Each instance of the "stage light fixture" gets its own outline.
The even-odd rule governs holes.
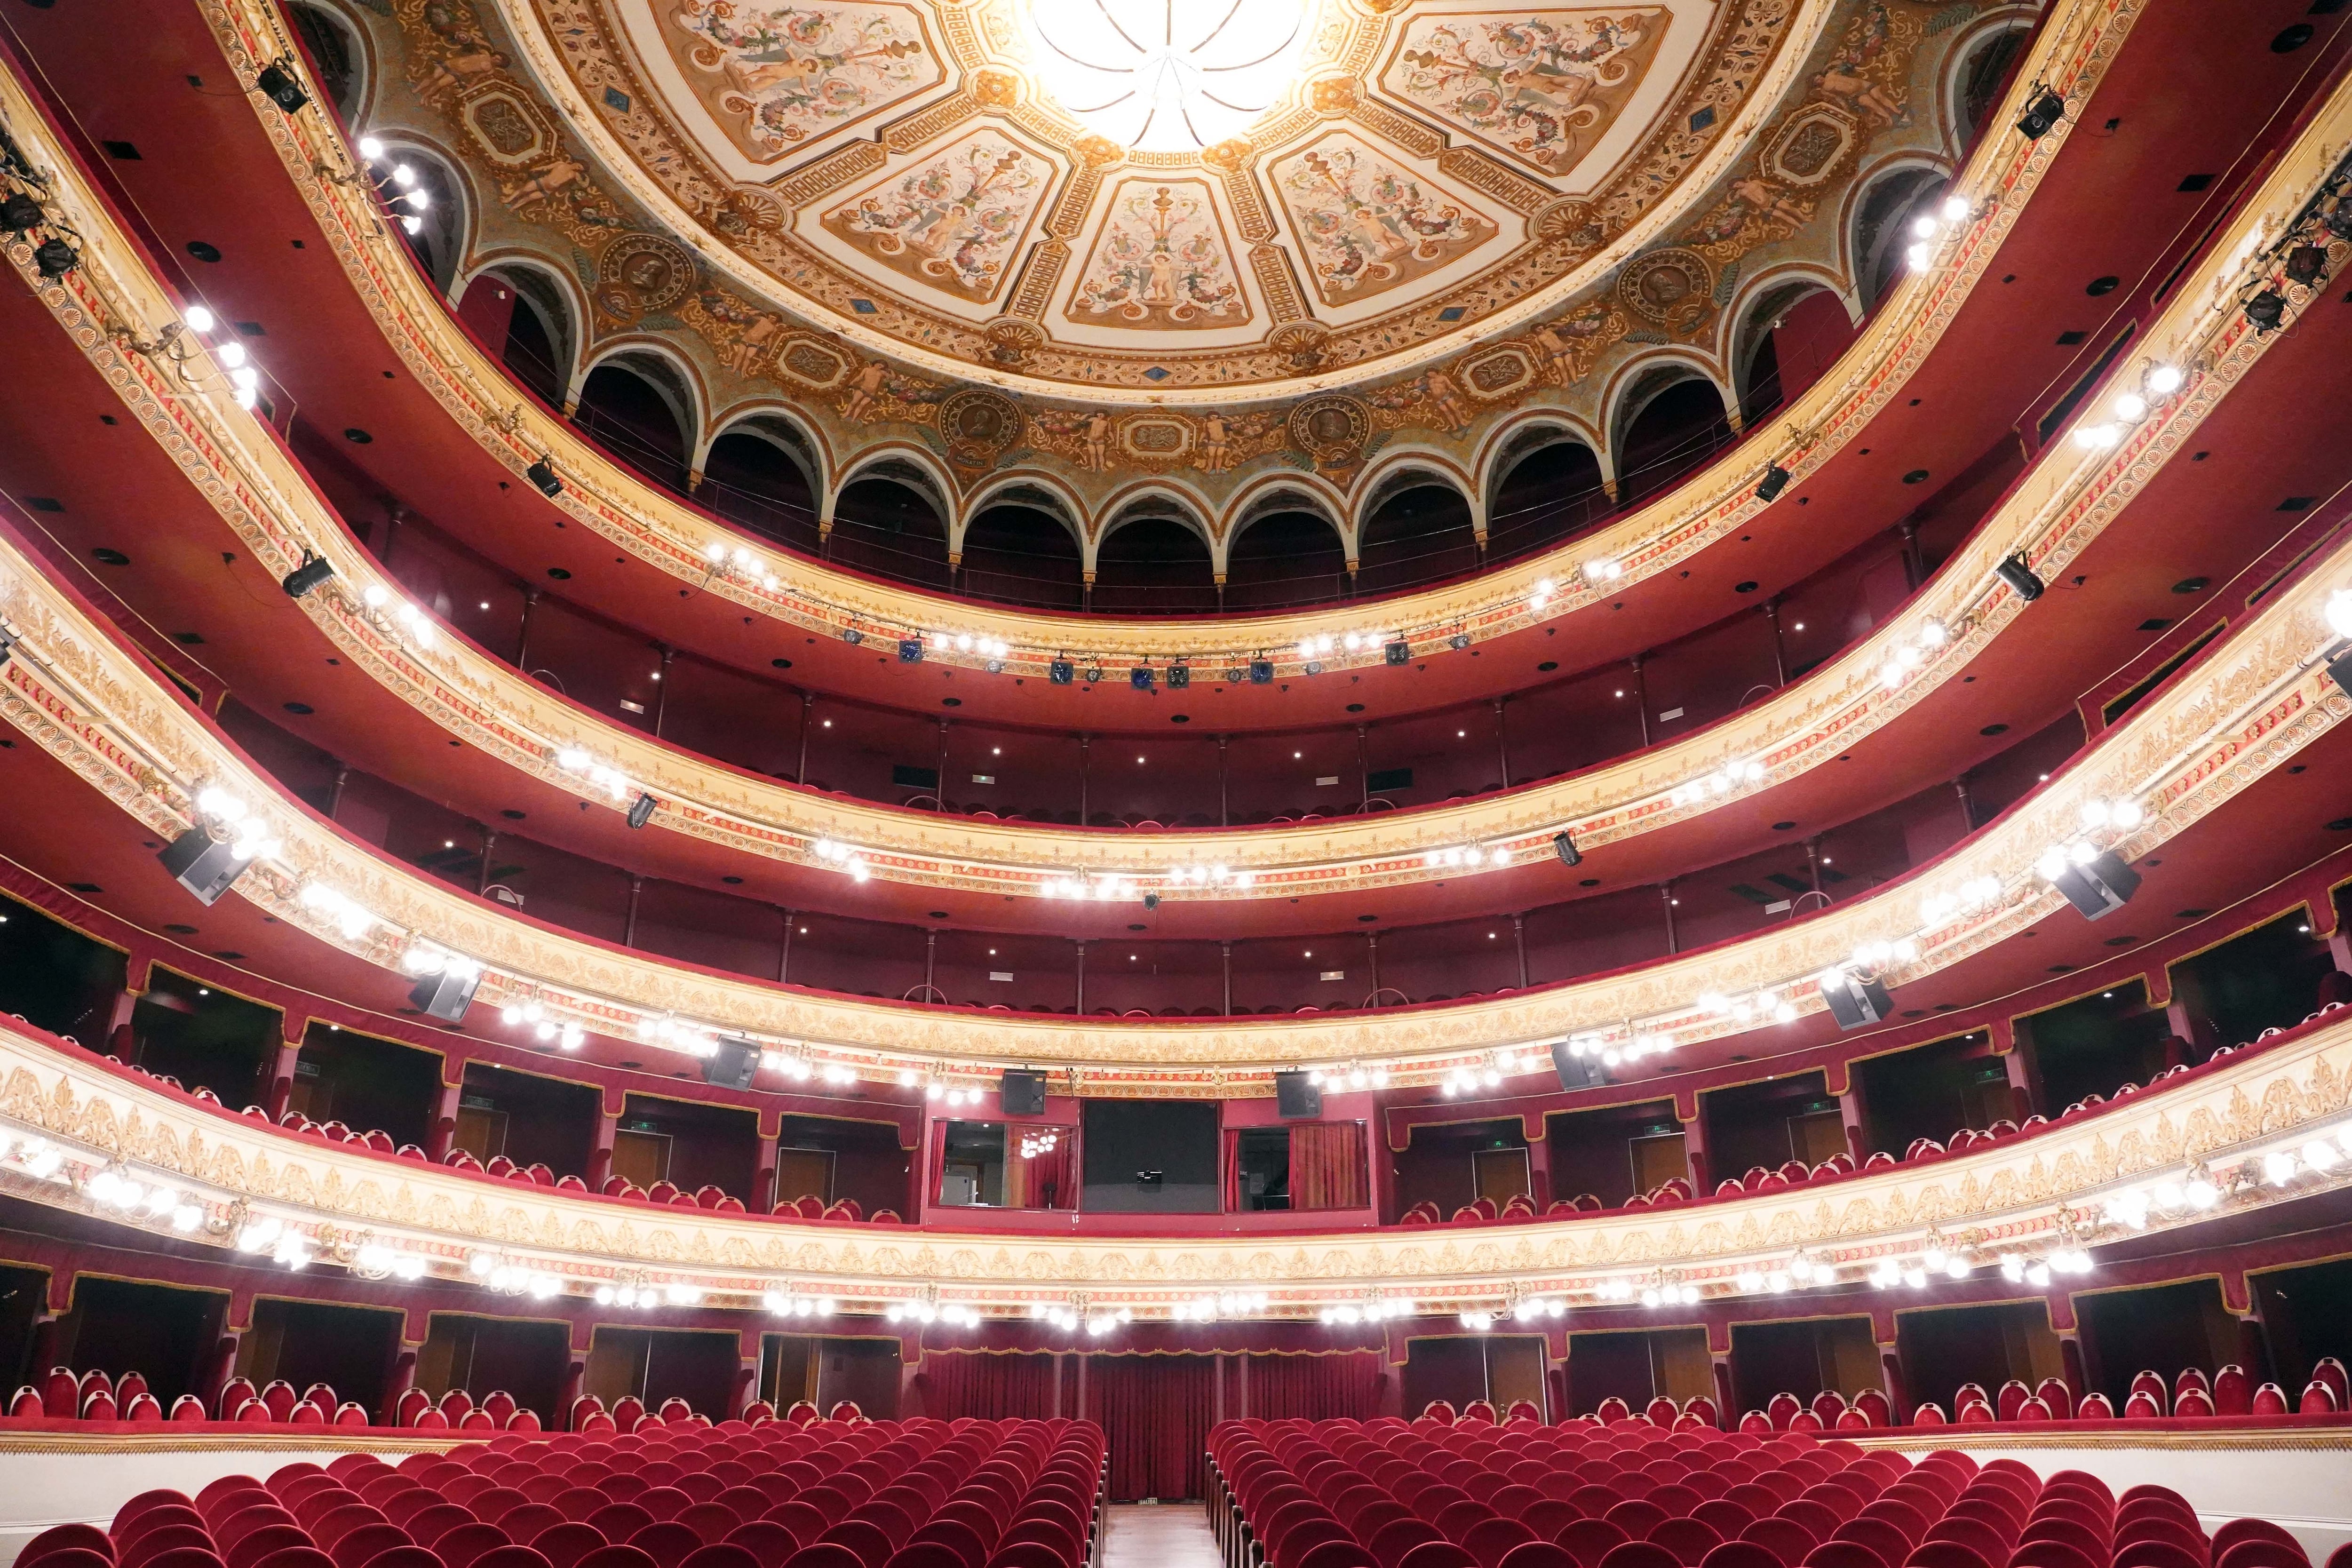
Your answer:
[[[1270,684],[1275,677],[1272,660],[1261,658],[1250,660],[1247,668],[1247,678],[1251,684]]]
[[[1472,639],[1466,632],[1456,631],[1447,638],[1447,647],[1455,651],[1466,650],[1471,645]]]
[[[2030,139],[2038,140],[2049,132],[2065,116],[2066,107],[2064,98],[2054,90],[2044,89],[2034,100],[2025,114],[2016,124],[2020,132]]]
[[[1098,664],[1093,664],[1087,667],[1084,673],[1084,680],[1089,684],[1099,684],[1103,678],[1103,668]]]
[[[1566,866],[1572,868],[1580,864],[1583,855],[1574,842],[1570,831],[1563,830],[1554,836],[1552,843],[1559,859]]]
[[[553,468],[551,456],[544,454],[526,468],[526,477],[543,495],[551,500],[560,497],[563,489],[562,482]]]
[[[2012,554],[2000,563],[1995,569],[1997,574],[2023,600],[2030,603],[2038,599],[2045,591],[2046,585],[2021,554]]]
[[[1156,910],[1161,900],[1161,897],[1157,891],[1148,891],[1142,895],[1142,905],[1147,911]]]
[[[1303,672],[1309,676],[1316,676],[1322,673],[1324,667],[1321,661],[1310,659],[1303,665]]]
[[[282,62],[273,62],[263,68],[256,79],[255,86],[283,111],[290,116],[307,106],[310,100],[308,95]]]
[[[45,212],[35,199],[24,192],[13,192],[0,202],[0,229],[11,234],[23,234],[45,222]]]
[[[1191,679],[1191,671],[1188,665],[1181,663],[1171,664],[1166,672],[1166,685],[1171,689],[1188,689]]]
[[[1155,679],[1155,671],[1150,665],[1133,667],[1129,673],[1130,685],[1135,690],[1147,691],[1152,689]]]
[[[1057,658],[1050,662],[1048,671],[1050,683],[1059,686],[1066,686],[1072,683],[1075,677],[1075,666],[1069,659]]]
[[[1410,662],[1412,653],[1410,642],[1400,639],[1386,643],[1384,649],[1385,662],[1391,666],[1403,666]]]
[[[923,641],[919,637],[900,638],[896,647],[898,663],[912,665],[922,662],[924,656]]]
[[[290,597],[300,599],[331,579],[335,574],[331,563],[324,558],[306,550],[303,562],[281,579],[281,586]]]
[[[2139,887],[2142,878],[2112,851],[2101,851],[2086,860],[2077,861],[2070,858],[2050,880],[2088,921],[2095,921],[2124,908]]]
[[[79,261],[79,252],[64,239],[52,237],[35,247],[37,268],[44,279],[53,281],[61,279],[73,270]]]
[[[2306,286],[2315,283],[2326,270],[2326,251],[2317,246],[2306,244],[2294,247],[2287,254],[2284,266],[2284,276],[2291,281]]]
[[[2276,329],[2283,320],[2285,305],[2284,296],[2274,289],[2266,289],[2246,302],[2244,312],[2249,321],[2262,332]]]
[[[647,793],[641,793],[630,806],[626,819],[629,826],[634,829],[645,826],[657,806],[656,798]]]
[[[1776,462],[1769,463],[1754,492],[1759,501],[1770,503],[1785,489],[1792,477],[1790,471]]]
[[[854,647],[862,644],[864,634],[857,627],[845,627],[841,634],[844,641]]]

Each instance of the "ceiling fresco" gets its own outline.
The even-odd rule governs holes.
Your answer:
[[[1131,151],[1097,133],[1032,84],[1013,0],[346,0],[374,61],[366,128],[432,145],[463,165],[471,197],[465,266],[536,258],[572,283],[588,308],[573,379],[613,341],[662,338],[692,365],[704,410],[779,402],[798,409],[834,457],[893,443],[940,456],[961,490],[1023,468],[1092,490],[1108,475],[1180,474],[1213,497],[1272,468],[1310,470],[1345,489],[1380,452],[1414,447],[1466,474],[1496,426],[1528,408],[1553,409],[1609,458],[1610,403],[1643,362],[1668,356],[1731,389],[1741,324],[1769,292],[1799,278],[1860,303],[1850,250],[1856,189],[1895,163],[1948,170],[1961,138],[1952,79],[1965,56],[2031,10],[1990,0],[1712,0],[1510,13],[1454,0],[1302,0],[1308,29],[1292,90],[1239,136],[1188,153]]]

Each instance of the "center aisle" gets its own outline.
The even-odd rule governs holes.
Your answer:
[[[1114,1504],[1106,1510],[1103,1568],[1222,1568],[1222,1557],[1199,1501],[1189,1501],[1162,1504]]]

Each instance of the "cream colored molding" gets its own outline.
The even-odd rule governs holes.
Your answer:
[[[2013,131],[2031,82],[2043,79],[2079,102],[2090,94],[2120,48],[2145,0],[2057,0],[1988,136],[1957,184],[1986,209],[1941,249],[1937,265],[1906,280],[1837,366],[1772,422],[1800,434],[1776,453],[1741,447],[1658,502],[1577,543],[1461,584],[1351,609],[1191,621],[1182,626],[1025,613],[888,586],[760,549],[757,574],[719,573],[706,586],[744,609],[829,637],[855,626],[883,636],[929,629],[967,633],[1008,644],[1005,672],[1038,677],[1062,650],[1081,650],[1110,666],[1191,658],[1201,669],[1236,664],[1262,648],[1295,672],[1301,639],[1367,629],[1404,633],[1444,657],[1444,637],[1460,628],[1483,640],[1607,601],[1639,582],[1668,573],[1710,542],[1749,525],[1763,508],[1752,493],[1767,457],[1776,457],[1801,481],[1893,401],[1958,312],[2072,130],[2071,119],[2037,142]],[[509,378],[463,333],[378,217],[372,195],[350,174],[351,154],[318,115],[286,116],[255,94],[255,110],[389,343],[461,427],[516,474],[549,452],[566,482],[559,506],[621,549],[682,581],[704,583],[709,543],[739,539],[618,468],[562,422],[520,405]],[[275,9],[264,0],[207,0],[205,15],[242,79],[289,50]],[[1579,574],[1597,555],[1619,562],[1625,574],[1597,593]],[[1326,658],[1332,672],[1380,659],[1379,648]],[[1546,578],[1559,590],[1541,609],[1530,598]],[[983,658],[944,650],[937,657],[978,668]]]
[[[97,1156],[128,1161],[135,1177],[194,1185],[214,1203],[243,1198],[252,1215],[428,1255],[434,1274],[461,1276],[469,1253],[493,1248],[516,1266],[557,1274],[574,1293],[638,1268],[728,1298],[706,1305],[756,1305],[762,1289],[787,1289],[874,1303],[924,1297],[1009,1309],[1085,1295],[1094,1310],[1150,1310],[1223,1288],[1268,1292],[1271,1315],[1294,1315],[1377,1291],[1450,1310],[1549,1295],[1590,1296],[1608,1281],[1668,1278],[1711,1299],[1734,1293],[1742,1269],[1780,1267],[1799,1249],[1840,1269],[1845,1285],[1882,1259],[1912,1260],[1933,1240],[1972,1247],[1980,1258],[2040,1252],[2064,1239],[2116,1240],[2090,1211],[2105,1194],[2254,1153],[2343,1117],[2352,1086],[2352,1012],[2302,1037],[1981,1152],[1691,1206],[1519,1225],[1137,1238],[826,1225],[598,1199],[327,1146],[250,1119],[199,1108],[0,1025],[0,1117]],[[77,1189],[0,1167],[0,1191],[59,1208],[100,1213]],[[2278,1194],[2227,1198],[2208,1215],[2127,1233],[2193,1240],[2198,1226],[2240,1216]],[[2294,1187],[2297,1195],[2352,1179],[2352,1164]],[[1905,1288],[1895,1300],[1920,1303],[1934,1296]],[[167,1236],[167,1223],[121,1222]]]
[[[2023,609],[1992,574],[2000,560],[2021,550],[2051,578],[2114,521],[2273,341],[2252,332],[2231,295],[2246,257],[2329,171],[2329,148],[2352,131],[2352,91],[2338,91],[2242,219],[2143,339],[2142,353],[2189,368],[2189,382],[2111,451],[2087,452],[2069,442],[2049,452],[1907,611],[1824,668],[1720,725],[1607,766],[1479,801],[1403,813],[1239,831],[1106,834],[978,821],[840,799],[711,764],[575,706],[469,645],[440,634],[425,648],[366,597],[406,604],[397,584],[356,547],[331,552],[340,575],[302,605],[347,659],[461,741],[560,789],[585,790],[585,779],[557,762],[571,748],[586,752],[661,802],[652,824],[744,853],[838,872],[814,852],[821,839],[854,846],[877,878],[969,892],[1045,897],[1053,880],[1114,872],[1168,900],[1208,900],[1358,892],[1464,875],[1461,867],[1429,864],[1429,852],[1474,845],[1515,865],[1549,857],[1551,836],[1566,827],[1588,850],[1684,823],[1717,804],[1736,803],[1842,755],[1947,682]],[[142,422],[273,574],[293,568],[310,542],[341,538],[338,523],[284,451],[215,377],[211,392],[188,389],[152,357],[127,353],[107,326],[128,321],[151,336],[176,319],[173,303],[54,145],[14,82],[0,81],[0,106],[26,145],[58,169],[59,199],[88,240],[80,285],[42,295]],[[1893,689],[1880,674],[1931,620],[1951,637]],[[1247,888],[1183,884],[1171,871],[1210,864],[1249,874]],[[1706,787],[1729,767],[1754,763],[1761,773],[1724,792]]]
[[[485,965],[484,1001],[533,994],[560,1020],[619,1037],[665,1016],[750,1037],[867,1077],[982,1075],[1019,1064],[1070,1069],[1077,1091],[1215,1095],[1267,1089],[1266,1074],[1289,1065],[1364,1062],[1426,1081],[1456,1066],[1486,1067],[1496,1050],[1593,1031],[1614,1036],[1631,1020],[1689,1041],[1729,1033],[1729,1020],[1698,1008],[1696,997],[1795,986],[1872,944],[1916,941],[1919,953],[1890,974],[1902,985],[1968,956],[2048,913],[2060,900],[2031,870],[2046,846],[2075,837],[2085,802],[2127,798],[2144,805],[2146,820],[2116,844],[2135,858],[2182,831],[2352,711],[2314,653],[2326,639],[2323,605],[2352,551],[2345,542],[2321,569],[2279,593],[2178,686],[2142,704],[2063,776],[1937,866],[1808,920],[1719,948],[1612,975],[1396,1017],[1326,1016],[1197,1023],[1072,1020],[1013,1014],[972,1014],[791,992],[741,977],[700,971],[542,927],[398,863],[316,817],[236,752],[118,638],[15,550],[0,551],[0,608],[17,641],[0,676],[0,713],[131,815],[145,832],[171,836],[186,825],[198,784],[219,784],[260,805],[284,847],[239,880],[239,896],[372,962],[391,966],[415,942],[467,955]],[[1927,921],[1923,903],[1982,878],[2003,890],[1985,908]],[[351,940],[300,899],[315,883],[373,915]],[[88,284],[78,273],[42,290],[49,300]],[[6,247],[20,268],[29,249],[20,237]],[[2228,354],[2252,356],[2254,343],[2242,339]]]

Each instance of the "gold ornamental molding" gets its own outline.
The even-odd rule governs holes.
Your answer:
[[[702,1290],[707,1307],[751,1306],[781,1285],[856,1307],[923,1299],[1011,1310],[1083,1294],[1094,1310],[1162,1309],[1221,1289],[1266,1293],[1268,1316],[1294,1316],[1379,1293],[1433,1310],[1488,1309],[1534,1297],[1622,1301],[1611,1286],[1657,1279],[1676,1285],[1684,1306],[1756,1291],[1752,1274],[1804,1255],[1848,1291],[1875,1268],[1913,1267],[1933,1248],[1969,1252],[1980,1274],[2004,1258],[2158,1235],[2196,1246],[2198,1227],[2352,1181],[2352,1162],[2268,1184],[2259,1175],[2264,1153],[2342,1130],[2352,1084],[2352,1012],[2292,1038],[1980,1152],[1683,1207],[1515,1225],[1142,1238],[829,1225],[609,1200],[502,1182],[296,1137],[265,1122],[203,1107],[0,1023],[0,1116],[18,1146],[37,1136],[68,1163],[37,1176],[18,1160],[0,1166],[0,1193],[227,1252],[241,1224],[267,1224],[326,1239],[358,1237],[422,1260],[432,1278],[478,1276],[478,1253],[557,1281],[551,1294],[582,1294],[631,1274]],[[86,1190],[89,1166],[108,1165],[236,1220],[174,1232],[167,1219],[125,1219]],[[2213,1182],[2216,1202],[2130,1226],[2106,1212],[2107,1200],[2177,1180]],[[1916,1285],[1892,1298],[1901,1304],[1935,1300]],[[1656,1320],[1667,1324],[1694,1315],[1668,1306]]]
[[[1207,617],[1183,625],[1025,613],[898,588],[775,554],[624,472],[561,421],[521,406],[507,374],[471,342],[383,224],[346,149],[319,115],[285,116],[255,94],[255,110],[388,342],[457,424],[515,474],[549,454],[565,483],[557,505],[640,562],[723,595],[744,610],[822,636],[966,633],[975,647],[943,647],[926,656],[982,670],[998,644],[1000,673],[1042,678],[1046,663],[1069,649],[1110,665],[1184,661],[1213,674],[1264,653],[1286,675],[1303,673],[1302,646],[1330,638],[1323,667],[1336,673],[1381,659],[1379,638],[1397,635],[1439,658],[1456,632],[1484,640],[1601,604],[1638,582],[1670,572],[1706,545],[1751,524],[1764,506],[1752,493],[1767,461],[1777,460],[1801,482],[1895,398],[1959,310],[2072,130],[2071,119],[2036,142],[2014,131],[2032,81],[2046,81],[2078,103],[2101,81],[2142,8],[2142,0],[2058,0],[1986,138],[1956,184],[1978,203],[1974,216],[1940,247],[1935,266],[1907,278],[1837,366],[1773,422],[1794,432],[1782,447],[1742,447],[1659,501],[1576,543],[1457,584],[1351,608],[1253,617]],[[243,79],[289,51],[278,14],[265,0],[206,0],[204,15]],[[711,572],[707,550],[749,549],[749,569]],[[1598,556],[1622,569],[1599,587],[1583,580],[1581,566]],[[1349,631],[1377,634],[1360,654],[1337,648]],[[858,453],[825,453],[831,474],[847,473]],[[1378,482],[1379,463],[1357,468],[1358,484]],[[992,487],[1020,470],[985,475]]]
[[[2055,444],[1899,618],[1763,702],[1690,737],[1591,771],[1477,801],[1381,816],[1218,832],[1085,831],[947,816],[838,798],[716,765],[581,708],[458,638],[399,621],[405,592],[350,539],[286,453],[214,378],[191,385],[176,363],[134,347],[176,322],[176,306],[72,168],[14,80],[0,79],[0,105],[21,142],[54,168],[57,200],[87,239],[81,268],[62,286],[43,282],[24,256],[18,268],[137,417],[272,574],[284,574],[322,542],[338,575],[300,604],[348,660],[454,737],[554,787],[591,795],[590,764],[627,784],[600,793],[617,810],[645,793],[656,800],[650,825],[785,864],[968,892],[1037,897],[1067,896],[1074,882],[1192,901],[1351,893],[1462,876],[1468,849],[1489,869],[1545,858],[1562,829],[1588,850],[1674,826],[1801,776],[1897,720],[1960,672],[2024,607],[1993,569],[2020,552],[2051,580],[2115,521],[2275,340],[2251,328],[2234,298],[2249,258],[2332,171],[2331,151],[2352,134],[2352,89],[2339,90],[2140,342],[2135,363],[2179,366],[2185,381],[2110,449]],[[1229,872],[1213,884],[1194,873],[1212,865]]]
[[[1412,1082],[1492,1066],[1496,1053],[1566,1037],[1705,1039],[1732,1032],[1731,1018],[1702,998],[1777,993],[1796,1011],[1819,1006],[1809,980],[1861,952],[1893,952],[1886,977],[1903,985],[1977,952],[2059,908],[2060,898],[2032,869],[2048,847],[2076,838],[2090,802],[2133,801],[2143,818],[2111,839],[2116,851],[2135,859],[2182,832],[2351,713],[2352,702],[2325,673],[2326,602],[2352,559],[2347,541],[2209,653],[2180,684],[2143,703],[2050,786],[1936,866],[1801,922],[1630,972],[1393,1017],[1325,1015],[1196,1024],[981,1015],[803,993],[667,962],[544,926],[460,892],[344,835],[256,769],[120,638],[17,550],[0,551],[0,611],[15,644],[0,677],[0,714],[158,837],[174,837],[193,821],[200,786],[227,788],[257,805],[277,845],[237,881],[239,897],[372,963],[394,967],[420,950],[462,955],[485,967],[480,1001],[534,998],[557,1020],[607,1036],[645,1035],[672,1021],[753,1037],[788,1065],[815,1061],[851,1077],[971,1079],[1020,1064],[1067,1069],[1073,1091],[1214,1095],[1267,1091],[1272,1070],[1295,1065],[1377,1064]],[[53,309],[89,281],[78,271],[42,288]],[[29,244],[18,237],[6,249],[20,269],[29,264]],[[1978,886],[1995,890],[1961,910],[1957,897]],[[2255,345],[2241,339],[2227,355],[2252,357]]]

